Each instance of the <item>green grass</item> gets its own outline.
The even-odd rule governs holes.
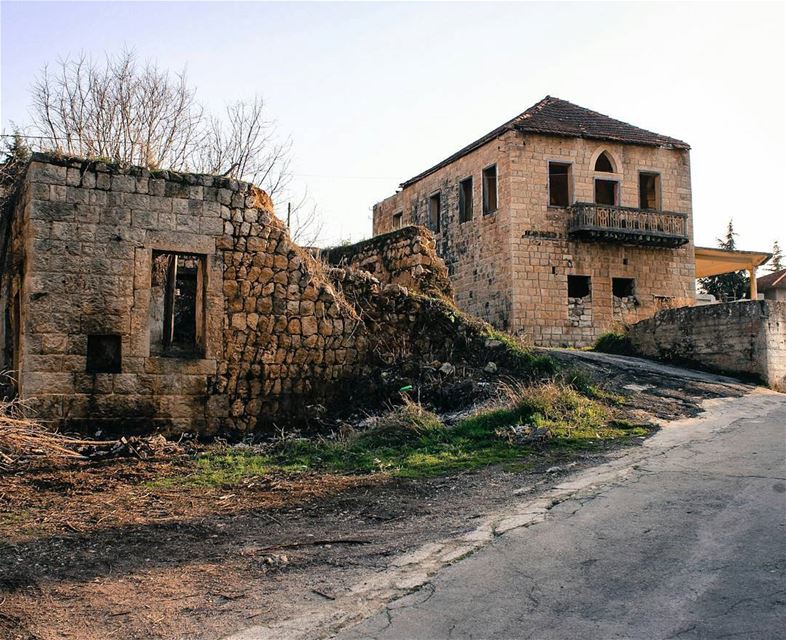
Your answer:
[[[610,406],[581,394],[569,385],[549,383],[540,385],[508,387],[506,396],[497,408],[481,411],[450,427],[443,424],[436,415],[413,403],[402,406],[382,417],[370,428],[352,433],[341,439],[304,439],[284,440],[274,443],[264,455],[230,447],[208,453],[197,459],[193,472],[188,475],[158,481],[156,486],[230,486],[246,478],[276,472],[314,472],[344,474],[370,474],[383,472],[394,476],[408,478],[428,477],[503,463],[509,468],[526,468],[540,457],[564,458],[579,452],[602,448],[612,441],[621,441],[648,434],[648,428],[615,418]],[[519,446],[506,437],[510,426],[524,424],[547,429],[551,437],[534,445]]]
[[[599,336],[593,346],[593,350],[605,353],[623,355],[634,355],[635,351],[629,338],[625,333],[609,332]]]
[[[545,377],[555,374],[558,370],[558,366],[555,360],[547,355],[535,354],[510,334],[491,329],[487,333],[488,338],[499,341],[506,346],[506,365],[516,373],[532,379]]]

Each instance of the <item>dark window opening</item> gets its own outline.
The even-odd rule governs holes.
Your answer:
[[[635,295],[635,279],[631,278],[612,278],[612,287],[613,295],[618,298],[631,297]]]
[[[591,276],[573,275],[568,275],[568,298],[583,298],[589,296],[591,292]]]
[[[595,171],[602,172],[606,172],[613,173],[614,171],[613,165],[610,158],[608,154],[604,151],[597,159],[595,165]]]
[[[87,352],[86,371],[89,373],[121,373],[121,335],[87,335]]]
[[[459,222],[462,223],[473,219],[473,181],[471,176],[460,182],[459,189]]]
[[[557,163],[549,162],[549,204],[552,206],[566,207],[570,205],[569,180],[570,176],[570,164]]]
[[[484,215],[491,214],[497,211],[497,171],[496,164],[483,170],[483,211]]]
[[[659,175],[654,173],[649,173],[641,172],[639,175],[639,205],[641,209],[659,209]]]
[[[150,326],[151,344],[151,353],[177,357],[200,357],[204,350],[204,256],[185,254],[154,252],[151,282]]]
[[[616,206],[618,203],[618,184],[616,181],[604,180],[595,180],[595,203],[603,205]]]
[[[396,229],[401,229],[403,226],[403,212],[399,212],[393,215],[393,228]]]
[[[435,232],[439,232],[441,227],[441,222],[440,218],[441,214],[441,193],[436,193],[429,198],[429,227]]]

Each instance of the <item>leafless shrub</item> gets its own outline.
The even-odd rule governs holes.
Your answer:
[[[308,245],[317,242],[322,228],[318,213],[305,194],[298,196],[292,192],[291,139],[280,139],[274,122],[267,117],[264,102],[260,97],[230,103],[219,117],[206,113],[189,84],[185,68],[173,74],[150,62],[139,63],[134,52],[126,50],[114,56],[108,55],[99,63],[83,54],[59,60],[55,65],[44,67],[32,85],[32,130],[41,136],[41,148],[89,158],[104,158],[124,164],[217,174],[252,182],[269,193],[280,217],[289,217],[292,237],[298,243]]]

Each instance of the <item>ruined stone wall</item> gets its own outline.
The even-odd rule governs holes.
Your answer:
[[[402,213],[402,224],[407,225],[414,224],[428,227],[434,235],[438,254],[446,263],[456,302],[463,311],[485,319],[501,329],[509,326],[512,301],[511,249],[510,170],[508,147],[515,138],[514,134],[507,135],[485,145],[374,206],[373,217],[373,228],[375,236],[394,230],[394,214]],[[481,170],[493,164],[497,166],[498,209],[494,213],[483,215]],[[473,219],[463,222],[459,222],[459,182],[469,176],[473,178]],[[429,219],[429,198],[436,193],[440,194],[441,210],[439,231],[431,225]]]
[[[427,223],[429,196],[438,190],[442,193],[443,216],[440,230],[436,235],[438,252],[448,264],[457,304],[462,309],[541,346],[585,346],[616,325],[633,323],[663,308],[693,304],[695,296],[689,155],[687,151],[549,136],[521,135],[510,131],[374,206],[374,234],[390,231],[395,213],[403,212],[405,222]],[[661,175],[661,208],[688,214],[689,244],[676,249],[569,240],[567,236],[569,213],[567,208],[549,206],[548,161],[571,163],[571,202],[593,202],[594,177],[620,181],[620,206],[638,207],[639,170],[655,172]],[[481,188],[482,168],[497,162],[498,209],[495,215],[482,216]],[[578,311],[567,295],[567,275],[590,275],[592,280],[591,304]],[[471,174],[474,178],[475,216],[471,222],[458,223],[458,182]],[[613,299],[612,280],[615,276],[636,279],[635,299]],[[615,173],[595,173],[594,161],[605,149],[614,159]]]
[[[628,334],[635,350],[643,355],[674,362],[691,364],[725,373],[746,375],[758,377],[777,390],[786,391],[786,303],[770,301],[746,301],[688,307],[665,310],[632,326]]]
[[[328,395],[342,377],[354,374],[364,338],[354,309],[330,286],[320,264],[291,242],[281,222],[273,216],[269,198],[253,186],[224,178],[116,166],[36,155],[29,167],[15,213],[22,259],[18,372],[19,394],[41,418],[69,428],[216,432],[220,430],[245,431],[295,408]],[[151,328],[161,310],[151,300],[154,278],[154,253],[186,254],[200,263],[197,300],[202,310],[198,354],[165,356],[151,349]],[[118,372],[90,372],[88,365],[88,344],[97,336],[119,341],[120,351]]]
[[[418,228],[385,240],[377,272],[385,282],[360,269],[330,268],[293,243],[265,193],[251,185],[219,177],[124,167],[36,154],[27,170],[10,224],[9,246],[4,274],[4,290],[16,291],[19,303],[14,312],[6,294],[1,300],[6,318],[19,314],[19,331],[10,330],[19,346],[17,351],[18,393],[35,415],[55,426],[92,432],[195,432],[206,434],[272,430],[274,424],[321,413],[323,409],[386,396],[379,368],[449,356],[489,328],[461,317],[447,297],[445,268],[436,257],[428,233]],[[173,339],[177,322],[184,321],[194,331],[187,349]],[[191,300],[193,316],[172,311],[180,299]],[[413,290],[392,283],[406,277]],[[418,292],[438,292],[439,299]],[[96,370],[96,360],[110,368]]]
[[[438,257],[434,238],[429,230],[421,226],[408,226],[401,229],[377,236],[354,244],[324,249],[319,252],[320,257],[328,264],[335,267],[344,267],[366,271],[371,274],[383,284],[397,284],[412,290],[431,295],[452,298],[452,290],[444,262]]]

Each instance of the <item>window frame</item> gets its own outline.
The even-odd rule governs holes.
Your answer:
[[[660,172],[643,170],[639,170],[639,208],[648,211],[662,211],[662,199],[661,176]],[[653,208],[642,206],[642,178],[645,176],[653,177],[655,181],[654,189],[655,191],[655,207]]]
[[[193,344],[186,347],[177,345],[173,340],[175,326],[177,291],[177,268],[174,269],[174,283],[171,275],[167,273],[163,286],[163,306],[161,340],[154,342],[152,334],[150,338],[150,356],[191,360],[200,360],[206,358],[207,348],[207,286],[208,254],[184,250],[152,249],[151,254],[151,264],[150,271],[152,280],[157,256],[175,256],[175,265],[178,257],[196,258],[196,266],[194,298],[194,337]],[[148,323],[152,321],[153,308],[151,303],[148,313]],[[167,338],[166,332],[170,332],[170,338]]]
[[[459,215],[459,223],[462,224],[473,221],[474,215],[474,208],[473,204],[474,196],[474,183],[473,176],[471,175],[459,181],[459,197],[458,201]],[[469,197],[467,199],[465,185],[469,183]]]
[[[548,184],[548,206],[562,209],[569,208],[573,203],[573,163],[557,160],[547,160]],[[552,174],[551,169],[552,165],[557,166],[562,166],[568,168],[565,174],[566,190],[566,204],[552,204]]]
[[[441,227],[442,197],[441,190],[437,190],[430,195],[428,201],[428,220],[429,228],[435,233],[441,233]],[[435,200],[437,204],[436,211],[436,224],[433,214],[432,204]]]
[[[403,220],[403,210],[397,212],[392,215],[393,226],[393,230],[398,230],[404,227]]]
[[[495,214],[498,210],[499,206],[498,197],[499,193],[498,188],[498,167],[496,163],[493,163],[483,168],[481,173],[482,181],[482,207],[484,216]],[[487,188],[488,179],[487,172],[493,168],[494,173],[494,209],[490,208],[488,200],[489,192]]]
[[[620,207],[620,180],[614,179],[599,178],[595,177],[593,180],[593,203],[600,206],[605,206]],[[597,186],[599,182],[609,183],[614,185],[614,192],[613,203],[602,203],[598,202],[597,193]]]

